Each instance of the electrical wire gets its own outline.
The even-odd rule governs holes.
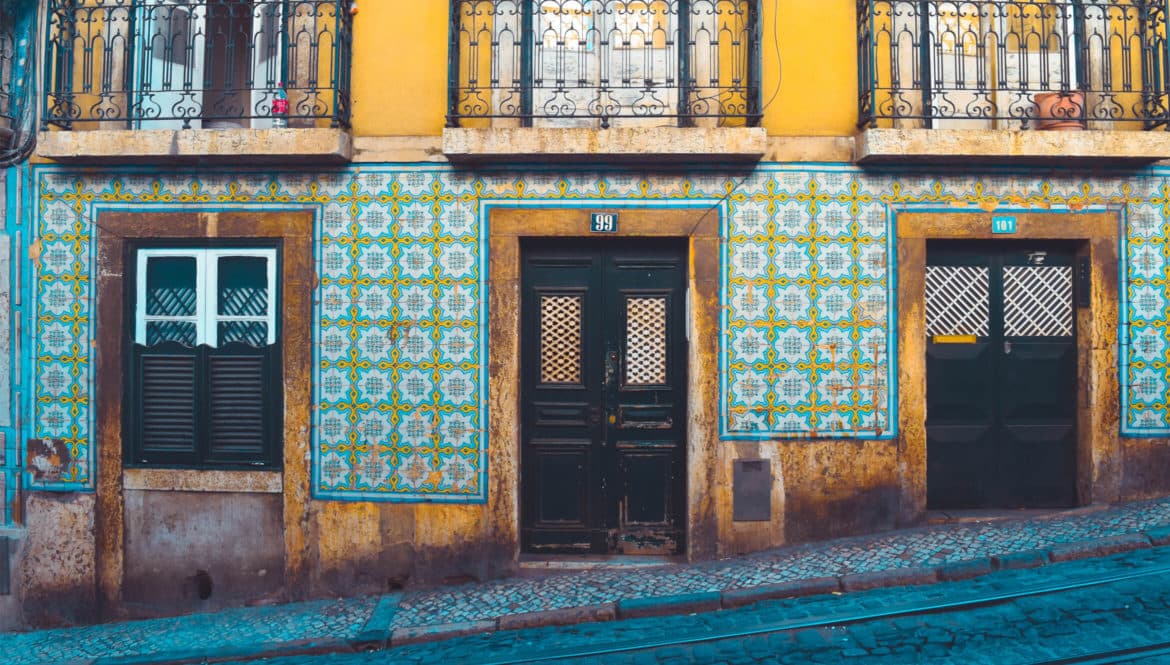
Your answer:
[[[772,7],[772,28],[771,33],[773,46],[775,51],[776,81],[775,86],[767,102],[761,107],[760,111],[761,117],[764,112],[775,100],[778,95],[781,88],[782,66],[779,41],[778,37],[779,9],[779,0],[773,0]]]

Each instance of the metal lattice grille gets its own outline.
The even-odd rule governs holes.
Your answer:
[[[667,303],[665,297],[650,297],[646,298],[628,298],[626,302],[626,339],[627,357],[625,382],[629,385],[661,385],[666,383],[666,325]]]
[[[581,358],[582,336],[581,326],[582,310],[582,299],[578,296],[543,296],[541,300],[540,351],[541,383],[581,383]]]
[[[987,336],[989,332],[989,271],[987,267],[965,266],[926,266],[926,335],[968,335]]]
[[[1004,288],[1005,308],[1004,312],[1005,336],[1071,336],[1073,332],[1072,313],[1072,270],[1070,266],[1004,266]]]

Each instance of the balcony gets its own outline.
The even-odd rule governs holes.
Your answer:
[[[1142,163],[1170,157],[1170,104],[1166,93],[1170,59],[1167,50],[1166,3],[1147,0],[859,0],[859,129],[854,158],[861,163],[889,161],[947,161],[956,158],[997,161]]]
[[[40,154],[62,161],[79,160],[95,161],[274,160],[294,156],[341,162],[349,158],[351,27],[350,0],[51,0],[48,5],[45,79],[46,99],[42,117]]]
[[[614,160],[717,158],[758,160],[764,152],[765,134],[757,127],[760,117],[759,0],[450,0],[448,108],[443,150],[452,161],[473,161],[541,156],[561,160],[602,158]]]

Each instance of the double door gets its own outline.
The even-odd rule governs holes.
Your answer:
[[[928,244],[926,276],[927,390],[927,502],[930,509],[1040,507],[1067,507],[1075,503],[1075,473],[1077,380],[1074,303],[1074,246],[1069,244],[1021,242]]]
[[[686,383],[686,244],[669,241],[642,241],[616,238],[605,242],[581,239],[524,245],[522,263],[522,331],[521,538],[523,551],[561,553],[642,553],[669,554],[681,551],[684,536]]]

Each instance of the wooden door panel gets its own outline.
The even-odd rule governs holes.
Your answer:
[[[1069,452],[1075,449],[1075,427],[1067,425],[1016,425],[1003,427],[1004,439],[1011,454],[1005,457],[1001,469],[1012,491],[1007,498],[1009,506],[1028,507],[1065,507],[1075,502],[1075,457]]]
[[[1002,388],[999,394],[1001,414],[1005,423],[1056,420],[1067,424],[1075,415],[1075,390],[1076,382],[1075,359],[1076,349],[1071,340],[1064,342],[1049,343],[1031,342],[1009,342],[1011,350],[1001,360],[1002,370],[1000,380]]]
[[[927,427],[945,424],[991,424],[994,419],[992,399],[995,389],[993,382],[992,362],[990,344],[986,341],[973,343],[927,343],[927,385],[931,391],[927,421]]]
[[[590,488],[589,477],[591,445],[589,441],[561,442],[551,446],[549,442],[536,441],[531,443],[528,461],[536,482],[532,514],[534,527],[562,529],[570,528],[587,529],[589,524],[589,498]]]
[[[525,551],[576,552],[676,553],[684,542],[683,499],[685,491],[685,324],[686,248],[678,242],[638,241],[603,242],[575,239],[564,242],[527,242],[522,261],[522,323],[521,542]]]
[[[984,507],[992,505],[992,499],[998,482],[996,476],[997,469],[993,452],[996,446],[994,425],[980,426],[936,426],[929,429],[929,443],[927,459],[928,491],[928,504],[932,507]]]
[[[951,339],[970,343],[943,344],[927,340],[927,499],[929,508],[1042,507],[1071,505],[1075,500],[1076,400],[1076,347],[1073,320],[1072,245],[1056,242],[1010,241],[981,243],[944,243],[928,247],[928,330],[946,335],[948,325],[966,327],[954,333],[976,332],[976,337]],[[985,310],[986,320],[973,319],[969,312]],[[944,300],[948,295],[963,301],[959,307]],[[977,290],[967,286],[976,277],[983,281]]]

